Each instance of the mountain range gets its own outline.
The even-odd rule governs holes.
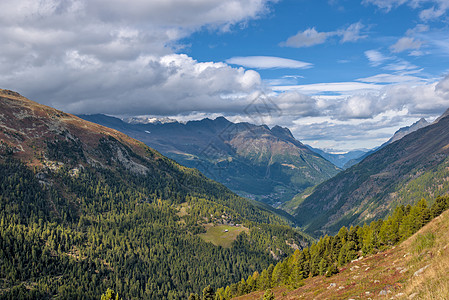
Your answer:
[[[288,129],[277,126],[270,128],[264,125],[256,125],[248,123],[232,123],[222,116],[213,120],[207,118],[202,120],[183,123],[167,120],[163,122],[135,118],[129,123],[115,117],[98,115],[79,115],[83,119],[115,129],[141,141],[165,155],[186,166],[196,168],[210,178],[222,183],[235,192],[243,196],[261,201],[273,205],[277,205],[290,199],[304,190],[336,175],[340,170],[330,162],[295,139]]]

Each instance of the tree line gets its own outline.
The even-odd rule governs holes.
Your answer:
[[[403,241],[415,233],[432,219],[438,216],[449,207],[449,196],[438,196],[430,207],[425,199],[421,199],[414,205],[398,206],[386,220],[381,219],[361,226],[342,227],[336,235],[321,237],[317,242],[302,250],[296,250],[294,254],[276,264],[272,264],[261,272],[256,271],[251,275],[225,287],[218,288],[215,292],[209,284],[208,289],[213,291],[213,296],[206,298],[221,300],[243,295],[256,291],[267,291],[267,298],[272,294],[270,289],[284,285],[297,288],[303,285],[303,279],[320,275],[331,276],[339,272],[340,268],[353,260],[365,255],[376,253],[382,251]],[[197,294],[192,294],[189,299],[207,299]]]

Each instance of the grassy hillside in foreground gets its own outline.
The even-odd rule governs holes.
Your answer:
[[[449,260],[449,211],[446,211],[405,241],[395,247],[354,261],[342,268],[339,273],[330,277],[320,276],[305,279],[302,287],[293,290],[287,286],[272,289],[276,300],[311,299],[411,299],[447,299],[449,295],[449,282],[448,278]],[[261,291],[235,298],[240,300],[261,299],[265,292]]]

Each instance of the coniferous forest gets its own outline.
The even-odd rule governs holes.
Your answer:
[[[255,272],[250,276],[228,286],[217,289],[214,295],[215,299],[228,299],[260,290],[266,290],[270,296],[270,289],[281,286],[288,286],[293,289],[300,287],[306,278],[322,275],[329,277],[339,272],[339,268],[354,260],[366,255],[373,254],[391,247],[407,239],[430,221],[449,208],[449,196],[440,196],[435,199],[432,206],[428,206],[427,202],[424,198],[414,205],[398,206],[386,220],[381,219],[361,226],[342,227],[335,236],[324,236],[310,246],[302,250],[298,250],[291,256],[259,272]]]
[[[148,149],[147,156],[157,158],[157,165],[145,164],[151,170],[141,174],[125,168],[114,158],[116,147],[122,147],[122,154],[142,163],[143,159],[113,137],[101,138],[95,151],[99,158],[103,158],[105,165],[101,167],[85,164],[87,159],[81,141],[74,139],[55,139],[46,143],[42,167],[29,167],[17,158],[12,146],[2,142],[0,157],[0,263],[0,299],[98,299],[108,289],[113,289],[122,299],[185,299],[192,293],[199,293],[206,285],[223,286],[239,280],[289,254],[294,250],[285,241],[305,245],[310,239],[289,227],[286,220],[270,211],[235,195],[223,186],[205,178],[196,170],[184,168]],[[220,224],[225,216],[227,222],[248,228],[248,232],[238,235],[230,248],[216,246],[201,239],[199,233],[205,232],[204,224]],[[188,207],[184,214],[178,214],[181,203]]]

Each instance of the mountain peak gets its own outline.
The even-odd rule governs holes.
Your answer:
[[[395,134],[384,144],[390,144],[396,141],[401,139],[405,136],[411,133],[429,125],[431,124],[425,120],[427,119],[422,118],[409,126],[403,127],[396,131]]]
[[[449,107],[444,113],[433,122],[433,124],[437,123],[442,119],[448,116],[449,116]]]
[[[4,89],[0,89],[0,94],[12,96],[19,97],[23,97],[22,95],[17,92],[10,90]]]
[[[275,125],[271,130],[271,132],[277,136],[281,136],[290,138],[294,138],[293,134],[291,132],[288,128]]]
[[[223,116],[220,116],[216,118],[215,117],[214,122],[221,124],[226,125],[232,124],[231,123],[231,122]]]

